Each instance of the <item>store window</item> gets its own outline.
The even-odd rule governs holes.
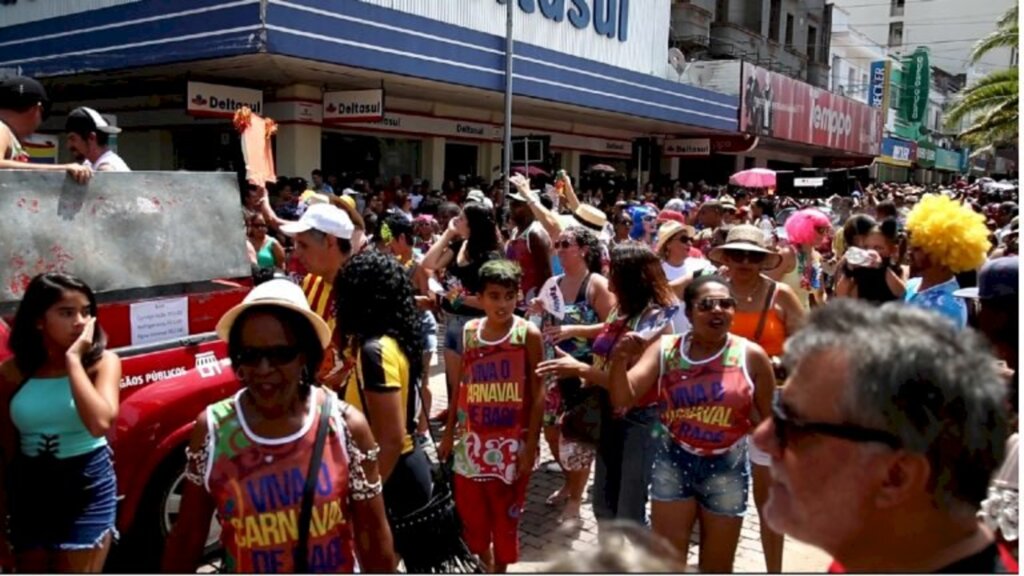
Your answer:
[[[479,146],[472,144],[450,143],[445,143],[445,167],[444,171],[446,180],[455,180],[461,178],[471,178],[477,176],[478,169],[478,160]]]
[[[321,160],[321,167],[325,173],[345,178],[362,178],[375,183],[383,183],[395,176],[409,175],[418,178],[421,174],[422,145],[421,141],[395,138],[379,138],[375,136],[333,133],[324,133],[322,137]]]

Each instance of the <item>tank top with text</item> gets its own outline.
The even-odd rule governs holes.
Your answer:
[[[682,349],[686,335],[668,335],[661,338],[661,365],[658,386],[658,408],[660,423],[678,445],[690,452],[702,456],[724,453],[750,432],[754,386],[746,370],[746,339],[730,334],[724,348],[711,358],[701,361],[693,361],[686,357]]]
[[[211,405],[206,410],[210,428],[206,443],[210,461],[207,466],[206,487],[216,504],[219,522],[222,528],[221,541],[226,552],[225,569],[235,573],[294,573],[293,550],[298,540],[298,524],[304,487],[325,396],[315,387],[311,394],[314,400],[299,431],[289,437],[268,439],[258,437],[249,428],[238,406],[243,389],[232,397]],[[346,447],[347,428],[344,423],[340,400],[336,400],[315,490],[308,544],[308,566],[311,573],[352,573],[355,565],[352,528],[349,517],[349,457]]]
[[[457,397],[456,444],[454,452],[454,472],[462,476],[475,479],[494,478],[510,484],[516,482],[518,453],[524,441],[529,417],[527,379],[527,358],[526,343],[528,322],[516,316],[509,333],[498,342],[485,342],[481,336],[484,319],[473,319],[466,324],[464,334],[464,350],[462,358],[462,380]]]

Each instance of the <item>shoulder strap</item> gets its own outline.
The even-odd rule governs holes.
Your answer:
[[[591,281],[592,273],[588,272],[581,284],[579,288],[575,299],[574,304],[578,303],[585,302],[590,281]]]
[[[768,312],[774,299],[775,292],[777,288],[775,281],[771,281],[770,287],[767,293],[766,297],[753,340],[755,342],[759,342],[763,333],[765,326]]]
[[[294,572],[299,573],[305,573],[309,571],[308,564],[308,541],[312,516],[314,493],[318,478],[328,431],[330,415],[333,409],[333,395],[325,390],[325,399],[321,409],[317,433],[304,488],[298,524],[298,540],[294,553]]]

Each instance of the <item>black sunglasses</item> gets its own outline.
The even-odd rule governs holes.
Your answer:
[[[271,346],[269,347],[248,347],[240,349],[232,358],[236,364],[246,366],[258,366],[263,359],[266,359],[271,366],[281,366],[294,361],[302,351],[298,347],[288,346]]]
[[[716,306],[721,308],[724,311],[734,310],[737,301],[731,297],[725,298],[706,298],[701,300],[696,303],[696,307],[699,311],[706,312],[710,312],[714,310]]]
[[[755,265],[763,263],[767,259],[768,254],[760,252],[741,250],[730,250],[724,250],[726,258],[736,263],[748,262]]]
[[[776,440],[780,451],[784,451],[788,442],[794,435],[807,434],[819,434],[847,440],[860,443],[877,442],[884,444],[894,449],[899,449],[902,445],[902,440],[894,434],[884,431],[866,428],[850,424],[840,424],[798,421],[789,416],[782,401],[781,389],[776,388],[774,392],[772,404],[772,422]]]
[[[556,248],[563,249],[568,249],[576,245],[576,241],[564,240],[564,239],[556,242],[555,244]]]

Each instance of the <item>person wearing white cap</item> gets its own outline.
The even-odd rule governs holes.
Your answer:
[[[201,562],[210,523],[216,511],[225,552],[224,571],[238,573],[391,572],[396,564],[392,534],[385,514],[379,447],[365,416],[330,390],[316,385],[314,374],[332,334],[326,323],[310,309],[301,290],[286,280],[272,280],[255,287],[242,302],[226,312],[216,325],[217,335],[225,341],[240,391],[208,406],[197,418],[186,456],[181,511],[167,539],[162,568],[169,572],[194,572]],[[285,478],[289,487],[285,496],[271,488]],[[305,481],[313,470],[318,483]],[[284,520],[291,518],[291,530],[285,528]]]
[[[335,325],[334,296],[333,284],[340,270],[353,254],[352,237],[355,228],[347,213],[331,204],[314,204],[309,206],[298,221],[285,223],[280,227],[283,233],[293,238],[295,247],[293,256],[297,258],[307,272],[300,285],[312,310],[326,321],[333,332]],[[334,343],[332,342],[318,375],[322,384],[336,389],[346,381],[346,374]]]
[[[67,135],[67,147],[79,162],[96,171],[130,172],[130,168],[124,160],[109,148],[109,137],[121,132],[120,128],[110,125],[96,110],[86,107],[78,107],[70,112],[67,118],[65,128]]]

